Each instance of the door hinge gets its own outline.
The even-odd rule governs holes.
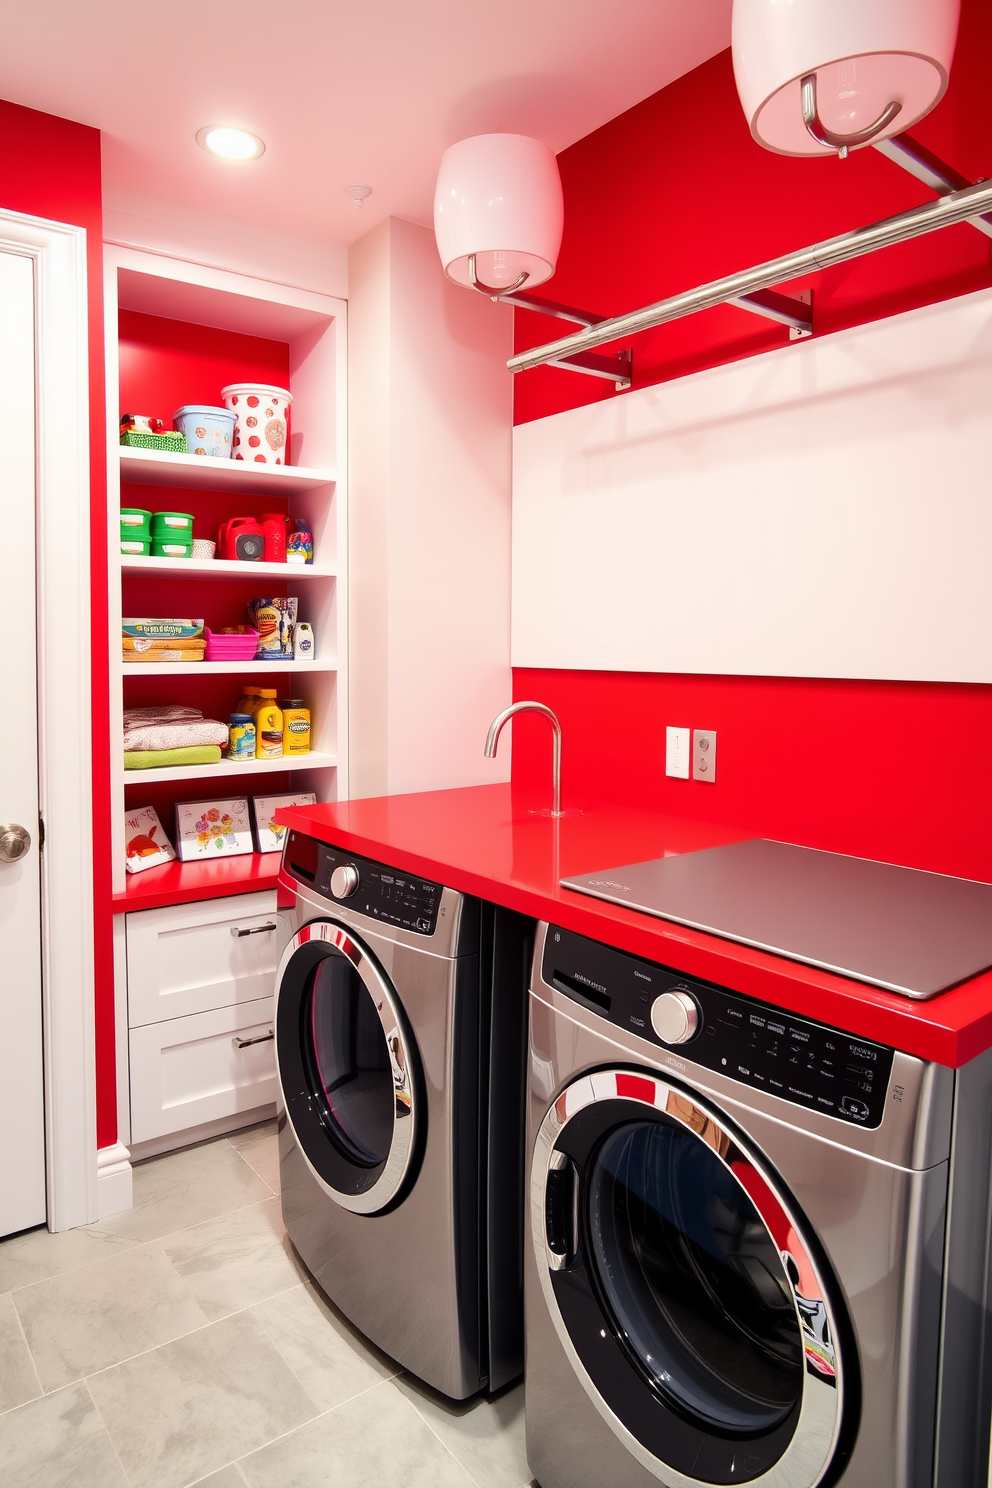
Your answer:
[[[43,816],[39,812],[39,852],[43,852],[45,845],[45,825]]]

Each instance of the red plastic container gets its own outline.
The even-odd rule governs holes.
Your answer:
[[[222,634],[213,632],[206,626],[203,633],[206,641],[205,661],[230,661],[253,660],[258,644],[258,632],[254,630],[236,634]]]

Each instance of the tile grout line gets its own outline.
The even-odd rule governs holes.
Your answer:
[[[40,1377],[40,1372],[24,1328],[23,1320],[13,1300],[13,1294],[9,1293],[11,1300],[11,1304],[20,1334],[24,1343],[39,1388],[40,1396],[44,1396],[46,1392]],[[1,1415],[8,1412],[0,1412]],[[40,1398],[35,1395],[35,1399]]]
[[[108,1425],[92,1392],[89,1387],[88,1380],[84,1378],[81,1382],[106,1435],[107,1439],[110,1444],[115,1457],[119,1464],[123,1478],[126,1484],[131,1485],[132,1481],[125,1469],[117,1447]]]
[[[423,1423],[448,1454],[450,1455],[476,1488],[484,1488],[470,1470],[457,1456],[451,1448],[442,1438],[429,1419],[422,1413],[415,1400],[406,1395],[402,1395],[413,1408]],[[406,1371],[403,1375],[397,1377],[405,1377]],[[526,1488],[526,1484],[521,1487]]]
[[[341,1409],[355,1400],[375,1390],[394,1383],[394,1377],[379,1381],[374,1385],[324,1411],[317,1410],[316,1414],[307,1421],[280,1434],[250,1452],[235,1460],[234,1465],[238,1467],[245,1479],[246,1475],[240,1464],[257,1453],[268,1450],[274,1444],[288,1438]],[[287,1365],[293,1374],[298,1379],[291,1367]],[[195,1488],[195,1485],[188,1485],[188,1488]]]
[[[265,1178],[254,1167],[239,1149],[236,1147],[227,1138],[229,1147],[237,1154],[250,1170],[269,1190],[273,1197],[279,1196],[272,1188]]]

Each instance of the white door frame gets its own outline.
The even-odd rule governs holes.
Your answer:
[[[45,835],[41,866],[44,1064],[48,1225],[61,1231],[98,1218],[95,1076],[92,833],[109,830],[110,823],[93,824],[92,812],[90,659],[90,497],[86,230],[79,227],[0,209],[0,250],[32,258],[35,272],[36,377],[36,514],[38,629],[39,796]]]

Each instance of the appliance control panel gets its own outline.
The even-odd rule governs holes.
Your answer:
[[[332,903],[346,904],[350,910],[414,933],[429,935],[434,933],[442,891],[441,886],[359,856],[349,851],[326,845],[297,832],[290,832],[284,851],[284,866],[290,875],[313,888]]]
[[[687,978],[674,971],[551,925],[545,943],[542,973],[545,982],[621,1029],[627,1030],[702,1067],[802,1106],[861,1127],[875,1128],[881,1124],[894,1051],[711,984]]]

